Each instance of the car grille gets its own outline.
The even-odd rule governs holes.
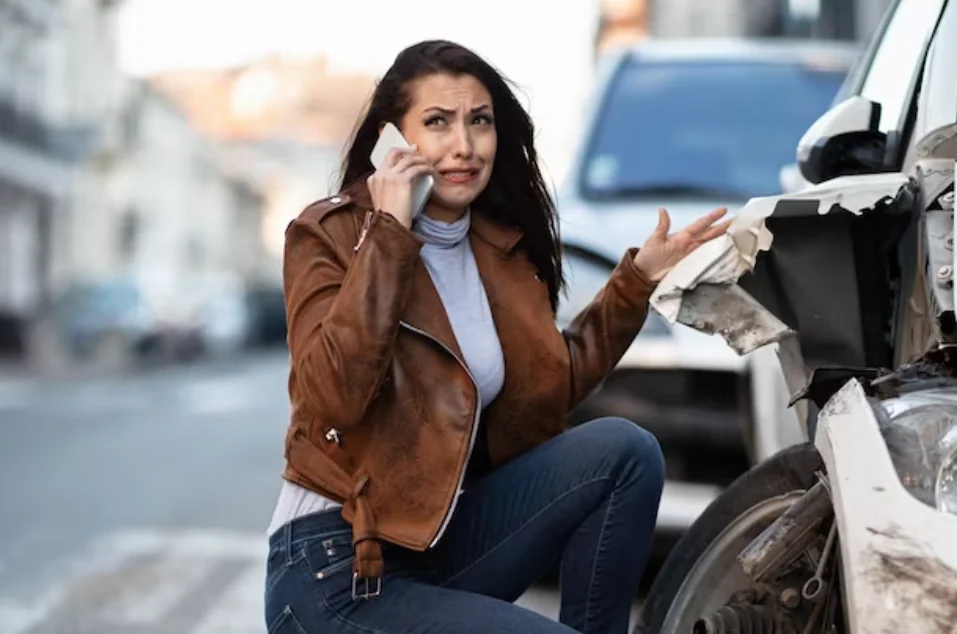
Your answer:
[[[709,370],[685,369],[648,369],[627,368],[614,371],[570,416],[570,424],[575,425],[601,416],[618,416],[631,420],[654,434],[662,447],[669,479],[726,486],[749,467],[746,437],[751,426],[751,405],[749,380],[746,374]]]

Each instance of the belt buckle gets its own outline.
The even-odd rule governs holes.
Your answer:
[[[370,578],[363,579],[365,588],[363,592],[359,593],[359,585],[358,572],[354,572],[352,583],[352,598],[354,601],[361,600],[367,600],[381,595],[382,585],[382,577]]]

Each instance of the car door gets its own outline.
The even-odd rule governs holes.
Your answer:
[[[916,108],[916,98],[927,52],[948,0],[896,0],[889,5],[879,28],[858,64],[851,72],[835,103],[854,95],[859,95],[881,105],[879,129],[888,135],[890,143],[887,164],[889,170],[901,169],[910,139]]]

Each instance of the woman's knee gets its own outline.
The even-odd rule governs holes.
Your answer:
[[[633,475],[639,476],[642,483],[653,488],[663,488],[665,473],[664,459],[660,445],[653,434],[629,420],[619,417],[606,417],[593,420],[582,425],[582,431],[595,440],[597,447],[605,457],[614,457],[623,470],[622,476]]]

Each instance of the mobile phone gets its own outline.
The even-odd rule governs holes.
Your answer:
[[[371,152],[370,159],[374,168],[379,169],[390,151],[394,148],[407,148],[412,147],[393,123],[387,123],[384,127],[375,146]],[[426,174],[416,179],[413,188],[413,201],[412,206],[413,218],[417,217],[422,211],[431,193],[434,182],[432,175]]]

